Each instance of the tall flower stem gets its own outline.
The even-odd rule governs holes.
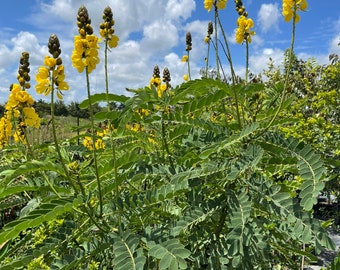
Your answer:
[[[206,78],[208,78],[208,70],[209,62],[210,48],[210,41],[211,43],[210,39],[208,43],[207,55],[206,59],[204,60],[206,60],[206,64],[205,73]]]
[[[89,78],[88,66],[87,65],[85,70],[86,78],[87,91],[88,99],[88,105],[90,120],[92,132],[92,141],[93,143],[92,152],[94,163],[96,180],[97,182],[99,201],[99,207],[100,205],[99,215],[101,218],[103,211],[103,201],[102,194],[101,185],[98,168],[97,153],[96,149],[94,144],[95,144],[96,137],[95,133],[94,116],[91,99],[90,83]]]
[[[221,31],[224,41],[226,48],[226,56],[230,66],[230,70],[233,84],[235,84],[236,80],[236,78],[235,71],[234,71],[232,59],[230,49],[228,43],[228,42],[223,26],[219,17],[219,15],[217,18],[219,26],[220,26]]]
[[[216,47],[215,46],[215,51],[216,65],[217,79],[220,79],[219,65],[219,61],[218,44],[218,37],[217,24],[219,16],[218,15],[218,10],[217,6],[215,6],[214,21],[214,27],[215,31],[214,35]]]
[[[236,77],[233,65],[230,49],[228,43],[228,42],[223,26],[219,17],[218,15],[217,18],[214,19],[217,20],[220,27],[221,31],[224,41],[226,48],[226,56],[230,66],[231,77],[232,79],[232,84],[235,85],[236,81]],[[234,98],[235,99],[236,113],[238,124],[241,129],[242,125],[240,114],[239,106],[238,95],[235,89],[236,88],[233,88]],[[215,22],[216,24],[218,23],[216,22]]]
[[[116,164],[116,149],[115,142],[113,138],[112,129],[111,123],[108,123],[109,134],[112,153],[112,158],[114,170],[115,190],[115,195],[117,203],[118,205],[119,197],[119,193],[118,176],[118,172]],[[107,110],[108,114],[111,110],[110,108],[109,91],[108,71],[107,67],[108,59],[107,50],[108,52],[108,39],[105,39],[104,61],[105,79],[106,94],[107,104]],[[121,225],[121,213],[119,210],[118,215],[118,220],[119,228]]]
[[[296,21],[296,12],[297,8],[296,6],[296,2],[294,2],[294,9],[292,21],[293,21],[292,26],[292,30],[291,45],[289,51],[288,67],[287,67],[285,76],[283,89],[279,105],[273,117],[265,129],[264,132],[269,129],[277,117],[282,108],[287,92],[287,86],[288,88],[290,69],[291,71],[293,60],[292,62],[295,40],[296,24],[295,19]]]
[[[188,74],[189,80],[191,80],[191,76],[190,63],[190,55],[189,51],[187,51],[188,61],[187,62],[188,70]]]
[[[245,81],[246,85],[248,83],[249,71],[249,43],[247,39],[246,42],[246,64],[245,77]]]
[[[72,180],[70,176],[69,171],[63,159],[59,145],[57,136],[56,131],[55,117],[54,108],[54,84],[55,84],[53,75],[50,79],[51,81],[51,105],[50,103],[51,116],[52,132],[55,146],[60,162],[64,171],[66,177],[68,181],[71,185],[75,191],[77,194],[78,192],[78,191]],[[50,184],[49,184],[50,186],[52,185]]]

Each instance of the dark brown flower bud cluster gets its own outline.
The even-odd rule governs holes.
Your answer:
[[[83,5],[79,8],[78,12],[77,19],[78,32],[83,39],[86,35],[92,35],[93,33],[93,29],[91,25],[91,20],[89,16],[87,8]]]
[[[167,89],[170,85],[171,78],[169,69],[166,67],[165,67],[163,71],[163,82],[165,82],[167,86]]]
[[[192,50],[192,37],[190,32],[187,32],[186,35],[186,51],[188,51]]]
[[[29,65],[30,65],[29,60],[29,53],[27,52],[23,52],[21,57],[20,60],[20,66],[19,66],[17,79],[21,87],[25,89],[29,89],[31,85],[29,84],[30,78],[29,74],[30,70]]]
[[[160,78],[160,71],[158,66],[157,65],[154,67],[153,74],[153,78]]]
[[[211,20],[208,24],[208,28],[207,32],[209,37],[213,34],[213,24]]]
[[[242,15],[246,17],[248,16],[248,13],[245,8],[242,2],[242,0],[234,0],[236,6],[235,9],[237,12],[239,16],[243,16]]]
[[[60,44],[58,37],[54,34],[52,34],[49,39],[48,44],[48,48],[49,52],[53,57],[54,58],[59,60],[57,61],[61,61],[61,58],[57,58],[59,57],[61,53]],[[62,63],[60,62],[61,63],[56,63],[59,65]]]
[[[100,29],[103,30],[104,37],[109,37],[109,36],[114,34],[114,30],[113,27],[115,22],[113,19],[113,14],[112,10],[108,5],[104,10],[102,18],[103,18],[104,22],[100,24]],[[102,35],[102,32],[101,33]]]

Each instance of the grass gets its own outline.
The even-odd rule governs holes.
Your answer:
[[[62,141],[75,137],[79,135],[77,131],[78,129],[77,127],[85,127],[89,125],[89,119],[79,119],[79,125],[76,117],[70,116],[56,116],[56,127],[58,139]],[[53,137],[51,120],[51,116],[46,116],[41,119],[41,125],[39,129],[28,129],[27,136],[28,134],[28,139],[31,145],[39,145],[44,143],[48,143],[53,141]],[[84,128],[79,130],[80,134],[84,132]]]

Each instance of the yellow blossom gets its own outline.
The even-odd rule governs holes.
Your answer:
[[[38,94],[44,94],[46,96],[50,93],[52,89],[49,79],[44,79],[46,80],[40,80],[40,82],[35,86],[37,87],[35,87]]]
[[[214,0],[204,0],[204,8],[210,12],[214,3]]]
[[[218,9],[225,9],[226,8],[227,0],[217,0],[216,5]]]
[[[52,57],[48,56],[46,56],[44,60],[44,65],[52,69],[56,66],[56,59]]]
[[[188,62],[188,55],[183,55],[182,58],[182,60],[180,61],[184,62]]]
[[[299,22],[300,18],[299,14],[296,13],[298,11],[306,11],[308,4],[306,0],[283,0],[282,3],[282,15],[283,15],[286,22],[289,22],[293,17],[295,12],[295,22],[295,23]]]
[[[38,115],[33,107],[24,107],[23,110],[25,124],[28,126],[33,126],[31,127],[39,128],[40,126],[40,119]]]
[[[184,82],[185,81],[188,81],[189,77],[188,78],[188,74],[185,74],[183,77]]]
[[[95,143],[95,148],[98,149],[104,149],[105,147],[105,145],[102,139],[97,139]]]
[[[36,81],[39,83],[44,80],[48,79],[49,73],[49,69],[47,67],[43,66],[41,67],[39,67],[38,72],[36,76]]]
[[[210,12],[215,3],[217,9],[225,9],[227,2],[227,0],[216,0],[216,3],[215,0],[204,0],[204,8]]]
[[[91,73],[93,69],[95,69],[96,65],[99,63],[98,50],[99,49],[98,42],[98,38],[94,35],[86,35],[86,38],[82,38],[81,36],[75,36],[74,39],[74,50],[73,50],[71,58],[73,67],[75,67],[78,71],[79,72],[83,72],[84,68],[87,67],[88,74],[89,73]]]
[[[119,37],[115,35],[113,35],[110,39],[108,43],[108,44],[110,48],[114,48],[118,46]]]
[[[251,36],[256,34],[255,33],[255,32],[249,29],[254,27],[254,23],[252,19],[251,18],[247,18],[243,15],[242,15],[237,19],[237,23],[238,27],[236,30],[236,35],[235,33],[236,38],[236,42],[240,44],[241,43],[245,40],[250,43],[251,41]]]

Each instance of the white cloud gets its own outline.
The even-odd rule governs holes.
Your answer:
[[[262,4],[259,11],[257,15],[257,19],[261,28],[261,31],[266,32],[267,32],[272,29],[276,30],[277,32],[278,28],[278,25],[280,14],[277,2],[273,4]]]
[[[329,51],[330,53],[334,53],[340,55],[340,33],[339,35],[333,38],[330,43],[330,47]]]
[[[278,66],[282,63],[284,56],[284,51],[280,49],[276,48],[266,48],[255,54],[250,56],[249,61],[250,69],[254,74],[258,74],[262,72],[268,67],[267,64],[269,63],[269,59],[271,58],[276,66]]]
[[[156,21],[144,27],[143,34],[144,35],[141,44],[145,53],[156,54],[159,52],[171,50],[170,49],[178,44],[178,34],[176,26],[169,21],[161,21]]]
[[[191,16],[192,11],[195,10],[196,5],[194,0],[168,0],[166,7],[166,16],[169,18],[176,19],[180,18],[187,19]]]

